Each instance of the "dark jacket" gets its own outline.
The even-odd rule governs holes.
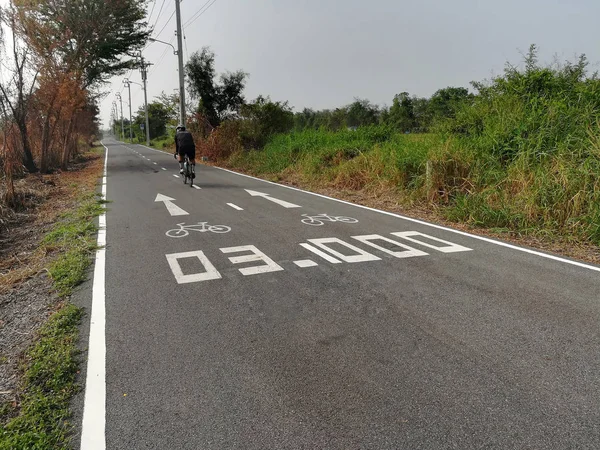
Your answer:
[[[179,153],[181,148],[182,150],[189,149],[195,149],[195,145],[192,134],[188,130],[184,131],[180,131],[176,133],[175,138],[176,152]]]

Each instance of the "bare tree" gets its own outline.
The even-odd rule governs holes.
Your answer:
[[[23,164],[30,173],[37,172],[37,167],[34,161],[29,136],[27,119],[29,108],[29,104],[35,84],[37,73],[32,74],[28,73],[28,63],[29,53],[24,43],[18,39],[15,28],[15,17],[11,5],[11,9],[0,10],[0,23],[9,29],[12,37],[12,50],[8,52],[5,45],[1,48],[7,55],[6,61],[10,60],[11,65],[3,68],[10,73],[8,82],[4,85],[0,83],[0,98],[5,109],[9,114],[8,120],[12,120],[18,129],[20,146],[22,151]]]

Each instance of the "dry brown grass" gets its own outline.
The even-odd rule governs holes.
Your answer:
[[[30,175],[18,181],[15,186],[18,194],[24,202],[21,210],[15,211],[8,208],[0,209],[0,228],[0,294],[4,294],[12,288],[44,270],[47,265],[52,249],[40,244],[42,237],[58,219],[60,215],[72,209],[82,194],[94,191],[102,171],[103,160],[100,154],[88,153],[80,158],[78,162],[73,165],[70,170],[50,175]]]

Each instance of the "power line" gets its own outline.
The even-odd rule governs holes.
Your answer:
[[[212,0],[207,0],[200,8],[200,9],[196,11],[184,26],[188,24],[187,23],[193,19],[195,15],[201,12],[207,5]]]
[[[175,11],[173,11],[173,12],[159,33],[154,36],[155,39],[157,39],[161,34],[167,26],[175,14]]]
[[[156,28],[157,24],[158,24],[158,20],[160,19],[162,11],[164,7],[166,0],[163,0],[163,1],[159,10],[159,12],[156,19],[154,26],[153,25],[152,29]]]
[[[185,50],[186,56],[186,60],[189,60],[189,56],[187,42],[187,38],[185,34],[184,33],[183,39],[184,37]]]
[[[153,0],[153,5],[150,13],[148,17],[148,21],[150,21],[153,14],[153,12],[155,9],[156,4],[157,0]]]
[[[183,25],[184,28],[190,25],[194,22],[206,12],[217,0],[213,0],[212,3],[209,4],[210,0],[208,0],[202,8]],[[206,4],[208,5],[205,9]]]
[[[169,46],[165,46],[165,49],[159,58],[157,62],[154,66],[154,67],[150,69],[149,74],[152,73],[153,73],[153,69],[154,69],[160,65],[168,51],[172,49],[169,48]],[[170,41],[169,40],[169,44],[173,44],[172,43],[175,38],[176,37],[172,37]]]

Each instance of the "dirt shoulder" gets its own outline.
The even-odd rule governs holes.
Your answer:
[[[34,340],[40,329],[48,320],[52,314],[63,307],[66,300],[56,292],[51,275],[52,267],[64,249],[59,245],[44,241],[44,237],[52,230],[65,214],[72,212],[79,206],[83,197],[94,195],[104,164],[101,152],[93,152],[82,156],[66,171],[48,175],[30,175],[15,182],[16,190],[23,200],[23,207],[18,211],[2,210],[0,217],[0,404],[10,402],[18,409],[20,398],[20,379],[25,361],[24,353]]]

